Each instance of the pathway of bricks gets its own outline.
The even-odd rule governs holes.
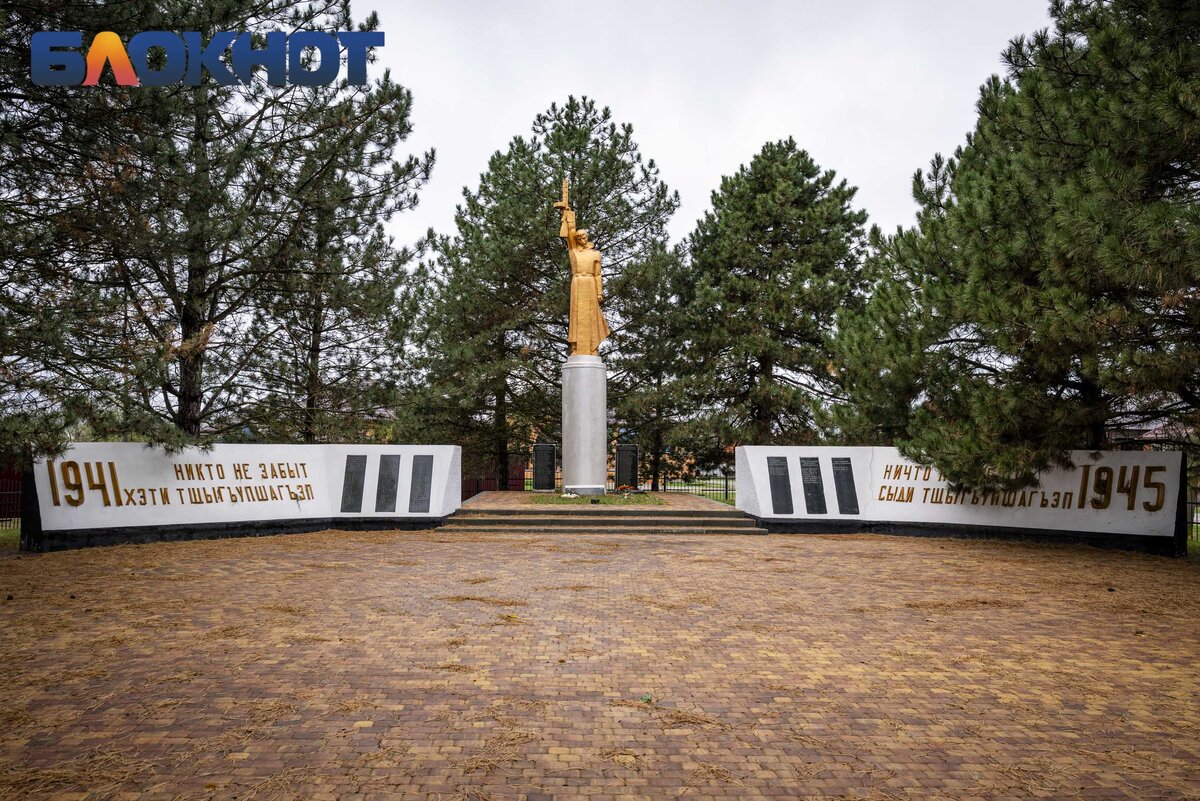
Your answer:
[[[439,799],[792,798],[933,799],[1078,798],[1180,799],[1200,797],[1200,567],[1187,561],[1077,548],[879,536],[661,537],[327,533],[0,557],[0,799]]]

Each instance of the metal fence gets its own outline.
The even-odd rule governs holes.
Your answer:
[[[660,490],[667,492],[678,492],[704,496],[723,501],[734,502],[736,494],[736,484],[733,476],[721,474],[695,476],[694,478],[666,478],[660,482]],[[643,488],[648,489],[651,482],[643,481]]]
[[[660,478],[657,491],[701,495],[715,499],[732,502],[735,498],[735,481],[733,476],[717,474],[684,479],[680,477]],[[532,491],[534,474],[531,467],[524,470],[523,486],[510,486],[510,489]],[[610,470],[607,474],[606,486],[609,491],[617,491],[615,472]],[[635,489],[641,491],[651,491],[652,481],[645,477],[639,477],[638,485]],[[555,476],[555,489],[560,492],[563,486],[561,468],[557,468]]]
[[[22,485],[21,478],[7,477],[0,477],[0,529],[14,529],[19,527],[21,508]]]
[[[1193,548],[1200,552],[1200,501],[1189,501],[1187,504],[1187,510],[1189,553]]]

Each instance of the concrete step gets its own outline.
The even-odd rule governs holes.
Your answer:
[[[532,504],[524,507],[494,509],[486,508],[462,508],[449,517],[437,530],[447,533],[501,534],[530,533],[606,535],[611,534],[685,534],[760,535],[768,533],[751,517],[733,507],[689,509],[638,506]]]
[[[439,533],[454,534],[535,534],[542,533],[565,534],[604,535],[622,534],[721,535],[765,535],[769,532],[765,529],[752,526],[744,527],[697,526],[691,527],[661,527],[651,524],[641,527],[625,527],[618,529],[605,525],[554,527],[506,526],[502,527],[484,525],[480,526],[454,525],[447,524],[436,529]]]
[[[542,507],[492,509],[463,507],[453,514],[454,518],[483,517],[535,516],[539,517],[576,515],[621,518],[629,517],[644,518],[664,517],[669,518],[723,518],[746,519],[745,513],[732,507],[725,509],[663,509],[593,505],[565,506],[546,505]]]
[[[590,515],[537,515],[515,516],[480,515],[462,516],[456,513],[447,520],[443,527],[470,526],[518,527],[538,526],[543,527],[576,526],[607,526],[615,528],[646,527],[754,527],[755,521],[747,516],[665,517]]]

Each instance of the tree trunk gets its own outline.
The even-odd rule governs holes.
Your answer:
[[[181,327],[182,343],[178,357],[179,367],[179,395],[176,419],[177,426],[189,436],[198,437],[201,430],[201,408],[203,392],[203,366],[204,356],[203,349],[199,344],[203,336],[202,328],[195,321],[195,313],[184,313]]]
[[[493,458],[495,462],[496,488],[502,490],[508,490],[508,453],[507,406],[507,374],[502,374],[495,389],[495,414],[493,426]]]
[[[1106,439],[1106,423],[1102,415],[1102,391],[1098,384],[1087,378],[1082,379],[1081,395],[1086,407],[1085,413],[1089,422],[1085,431],[1085,448],[1092,450],[1099,450]]]
[[[323,348],[324,320],[324,281],[326,274],[324,267],[325,250],[328,244],[323,225],[316,242],[312,296],[312,316],[310,320],[310,337],[305,368],[305,406],[301,433],[305,443],[312,443],[317,441],[316,421],[321,387],[321,356]]]
[[[206,233],[211,180],[207,146],[208,99],[206,87],[197,87],[193,93],[194,102],[193,135],[190,152],[193,167],[192,186],[187,205],[187,282],[180,305],[180,345],[177,352],[179,368],[179,387],[176,425],[192,438],[200,435],[203,394],[204,361],[208,338],[211,334],[206,317],[205,302],[207,298],[210,263],[209,243]]]
[[[303,442],[312,443],[317,441],[316,422],[319,395],[321,387],[320,364],[323,334],[323,304],[318,295],[315,305],[305,370],[305,404],[302,431]]]
[[[663,448],[662,443],[661,429],[656,427],[652,440],[651,467],[652,476],[651,487],[652,492],[659,492],[659,475],[661,470],[662,452]]]
[[[771,444],[772,409],[769,394],[769,387],[773,374],[773,365],[768,358],[763,357],[758,360],[760,367],[755,387],[753,391],[757,393],[757,398],[752,403],[754,444],[761,445]]]

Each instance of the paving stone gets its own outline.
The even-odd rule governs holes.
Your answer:
[[[979,798],[1183,799],[1200,796],[1200,563],[1125,553],[985,541],[858,536],[559,536],[520,531],[499,534],[345,532],[115,547],[0,559],[0,592],[18,599],[0,607],[0,799],[392,799],[478,799]]]

